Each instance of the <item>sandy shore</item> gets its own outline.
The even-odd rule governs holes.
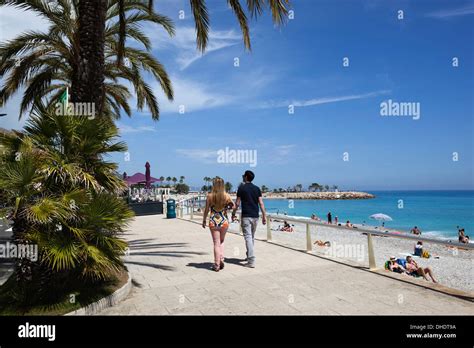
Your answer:
[[[439,283],[449,287],[472,292],[474,291],[474,261],[472,257],[472,251],[466,250],[454,250],[442,245],[425,243],[423,248],[431,254],[430,259],[413,257],[420,266],[433,268],[435,277]],[[366,266],[368,266],[367,245],[367,236],[355,230],[342,230],[322,225],[311,227],[311,234],[312,242],[318,240],[331,242],[331,247],[322,247],[313,245],[314,253],[336,258],[343,259]],[[399,258],[404,258],[414,252],[414,242],[409,240],[374,236],[373,241],[377,267],[383,269],[385,262],[392,256]],[[294,233],[277,231],[278,226],[283,224],[274,221],[272,225],[273,242],[300,249],[306,249],[306,232],[304,224],[294,224]],[[257,238],[266,239],[266,227],[259,222]],[[415,278],[422,283],[427,281],[421,278]]]

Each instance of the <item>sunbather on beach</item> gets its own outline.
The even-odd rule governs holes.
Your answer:
[[[319,246],[326,246],[330,247],[331,245],[332,244],[328,241],[324,242],[322,240],[318,240],[313,243],[314,244],[315,244]]]
[[[388,262],[388,269],[393,272],[400,273],[406,273],[407,271],[402,265],[398,263],[396,258],[393,255]]]
[[[465,244],[469,243],[469,236],[467,236],[466,237],[464,228],[460,229],[458,231],[459,242],[461,243],[465,243]]]
[[[414,226],[411,230],[410,232],[413,234],[417,235],[421,235],[421,230],[416,226]]]
[[[429,275],[434,283],[437,283],[433,275],[433,271],[430,267],[426,267],[424,268],[419,266],[414,260],[411,256],[407,256],[406,259],[406,269],[409,274],[417,274],[423,277],[424,279],[429,281],[429,278],[426,276]]]
[[[284,226],[279,230],[283,231],[288,232],[293,232],[293,229],[290,224],[286,221],[284,221]]]
[[[414,251],[414,255],[416,256],[420,256],[421,258],[423,251],[423,243],[420,241],[419,240],[415,246]]]
[[[349,220],[348,219],[345,226],[348,227],[352,228],[353,226],[352,222],[351,224]]]
[[[314,214],[312,214],[311,217],[312,220],[320,221],[321,219]]]

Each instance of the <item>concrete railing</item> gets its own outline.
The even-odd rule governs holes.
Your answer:
[[[321,222],[305,218],[294,217],[285,215],[271,214],[267,214],[267,241],[272,241],[272,236],[271,221],[285,221],[306,225],[306,248],[307,252],[311,252],[313,246],[311,238],[311,232],[310,227],[313,226],[325,227],[357,233],[363,233],[367,234],[368,252],[369,268],[373,270],[376,266],[374,248],[372,236],[380,236],[419,241],[466,249],[474,249],[474,244],[466,244],[455,242],[450,242],[437,239],[423,237],[414,235],[402,234],[387,232],[381,232],[359,227],[355,228],[350,227],[326,224]]]

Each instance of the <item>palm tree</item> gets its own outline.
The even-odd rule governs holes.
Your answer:
[[[180,183],[184,183],[185,177],[186,176],[180,176],[180,180],[179,181]]]
[[[262,185],[261,189],[262,193],[264,193],[268,192],[268,187],[264,185]]]
[[[302,184],[297,184],[296,186],[296,190],[300,192],[302,191],[302,186],[303,188]]]
[[[79,10],[80,24],[79,35],[85,38],[92,32],[95,37],[91,40],[81,40],[78,47],[79,57],[79,64],[75,67],[73,88],[79,100],[101,102],[98,92],[92,91],[89,87],[98,87],[101,82],[101,76],[94,78],[94,82],[89,83],[85,72],[97,71],[102,72],[104,68],[95,69],[97,64],[103,64],[103,59],[95,61],[87,58],[101,54],[103,50],[105,23],[106,0],[80,0],[81,6]],[[247,0],[247,9],[251,17],[256,18],[262,14],[265,6],[271,10],[273,23],[280,25],[286,21],[287,11],[286,5],[289,5],[289,0]],[[198,49],[202,52],[207,48],[209,28],[209,15],[205,0],[190,0],[191,9],[193,13],[197,36],[196,40]],[[237,18],[242,32],[245,47],[250,51],[251,47],[247,16],[241,5],[239,0],[228,0],[228,4]],[[125,12],[127,4],[130,0],[118,0],[116,4],[120,13],[119,18],[118,57],[118,67],[122,62],[122,53],[125,49],[126,34],[125,23],[126,19]],[[153,0],[148,0],[148,8],[151,13],[153,6]],[[144,5],[145,1],[134,0]]]
[[[98,106],[105,100],[105,108],[112,112],[115,118],[120,118],[120,109],[130,116],[131,110],[127,100],[131,96],[128,88],[124,84],[125,80],[134,87],[138,109],[149,108],[153,119],[159,119],[159,106],[151,88],[142,77],[144,71],[150,72],[159,83],[168,98],[174,98],[170,80],[162,65],[150,53],[151,47],[150,40],[142,30],[143,24],[153,23],[162,26],[170,35],[174,35],[174,28],[170,19],[150,11],[139,1],[126,1],[125,13],[131,13],[125,20],[126,37],[135,39],[143,48],[125,46],[121,54],[129,64],[117,65],[115,62],[119,53],[117,38],[121,29],[117,19],[119,12],[116,0],[106,1],[106,15],[105,40],[100,50],[87,57],[87,61],[94,61],[93,78],[87,78],[86,84],[78,84],[77,65],[82,69],[84,64],[77,48],[84,46],[84,39],[81,35],[82,16],[78,16],[83,6],[89,6],[87,1],[62,0],[58,3],[60,8],[54,9],[45,1],[26,1],[0,0],[0,5],[10,5],[34,11],[50,23],[49,32],[40,32],[30,31],[0,45],[0,74],[5,81],[0,91],[0,106],[8,101],[17,90],[25,86],[21,105],[20,114],[27,112],[36,101],[42,98],[51,103],[56,103],[59,97],[72,84],[72,101],[93,102]],[[94,1],[94,6],[100,5],[103,1]],[[97,106],[96,110],[100,115],[101,109]],[[98,87],[92,88],[91,83]],[[101,76],[101,83],[97,76]],[[93,89],[93,94],[88,89]],[[104,93],[104,97],[98,97]]]
[[[338,186],[337,185],[333,185],[332,188],[335,192],[336,191],[338,190]]]
[[[174,177],[170,180],[172,180],[174,185],[176,185],[177,180],[178,181],[176,177]]]
[[[17,300],[33,302],[52,296],[64,295],[77,282],[95,282],[111,278],[115,271],[123,268],[122,256],[127,245],[118,235],[125,227],[133,213],[117,194],[125,189],[125,184],[117,173],[117,165],[102,159],[110,153],[126,151],[125,143],[115,141],[119,131],[108,118],[91,120],[86,117],[60,116],[56,115],[53,108],[45,108],[37,105],[23,132],[0,133],[0,144],[9,150],[1,155],[0,186],[4,191],[6,207],[4,211],[12,222],[13,242],[19,244],[38,244],[38,263],[23,258],[15,261],[14,277],[9,278],[8,285],[13,287]],[[15,152],[21,152],[20,160],[15,160]]]
[[[225,184],[225,188],[226,192],[231,192],[232,190],[233,185],[229,182],[226,182]]]
[[[276,25],[280,25],[286,22],[288,12],[287,8],[290,4],[290,0],[247,0],[247,10],[252,18],[256,18],[263,14],[264,7],[268,7],[272,14],[273,21]],[[196,40],[198,49],[202,52],[204,52],[207,46],[208,40],[208,35],[210,26],[208,9],[205,0],[190,0],[190,3],[194,18],[197,37]],[[229,7],[230,7],[239,22],[239,25],[242,33],[244,44],[246,49],[250,50],[251,46],[250,33],[248,25],[248,17],[241,5],[239,0],[228,0]],[[148,2],[153,3],[153,1]]]
[[[160,176],[159,180],[160,178],[160,183],[162,186],[164,179],[165,181],[165,177],[164,176]]]
[[[172,178],[169,176],[165,178],[167,179],[166,180],[168,184],[169,187],[170,183],[170,182]]]
[[[89,102],[94,104],[98,109],[100,115],[102,113],[104,102],[105,87],[104,83],[105,77],[105,35],[107,4],[108,0],[79,0],[78,7],[77,55],[76,54],[77,62],[73,67],[72,80],[72,102]],[[121,35],[127,35],[122,30]],[[122,11],[124,11],[122,4]]]

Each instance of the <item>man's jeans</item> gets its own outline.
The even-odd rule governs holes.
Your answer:
[[[242,229],[246,245],[247,253],[247,257],[249,264],[255,265],[254,244],[255,234],[258,222],[258,218],[244,217],[242,219]]]

